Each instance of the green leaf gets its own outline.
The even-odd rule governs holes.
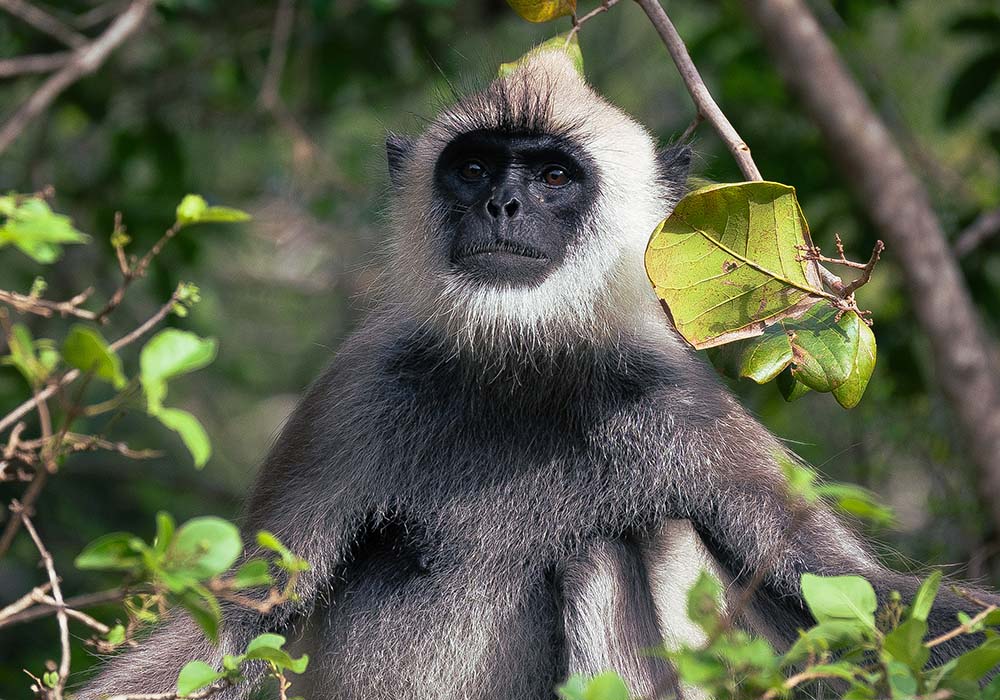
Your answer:
[[[696,348],[702,349],[760,335],[768,324],[803,313],[822,299],[822,287],[816,262],[800,260],[801,252],[796,246],[812,246],[806,222],[791,187],[769,181],[705,186],[685,196],[651,236],[645,255],[646,270],[659,298],[665,301],[677,330]],[[760,363],[765,367],[776,363],[771,353]]]
[[[535,47],[518,59],[514,61],[501,64],[498,71],[498,76],[503,77],[515,72],[533,57],[542,52],[549,51],[560,51],[565,52],[580,75],[584,76],[584,65],[582,52],[579,43],[577,33],[570,37],[565,33],[556,36]]]
[[[308,663],[308,656],[304,655],[298,659],[294,659],[282,648],[286,641],[284,637],[280,635],[267,633],[257,636],[248,645],[244,655],[246,659],[258,659],[268,661],[276,665],[280,669],[286,669],[300,675],[306,670]]]
[[[817,495],[830,501],[838,510],[858,518],[864,519],[881,526],[889,526],[894,522],[895,518],[892,510],[879,502],[874,494],[863,488],[852,484],[836,483],[825,483],[816,487],[815,491]]]
[[[273,582],[268,562],[261,559],[252,559],[242,564],[234,575],[233,584],[235,588],[245,588],[271,585]]]
[[[233,565],[242,551],[242,542],[237,527],[231,523],[215,516],[207,516],[189,520],[178,529],[169,550],[173,570],[187,573],[199,579],[206,579],[223,573]]]
[[[911,618],[903,622],[897,627],[886,635],[883,641],[883,652],[892,659],[906,665],[910,669],[916,673],[920,673],[930,658],[930,649],[924,646],[923,640],[927,632],[927,624],[925,619]]]
[[[234,208],[219,206],[209,206],[202,196],[194,194],[188,194],[183,198],[176,211],[177,223],[183,226],[199,223],[221,223],[246,221],[252,217],[245,212]]]
[[[6,196],[0,198],[0,216],[7,217],[0,226],[0,248],[9,245],[13,245],[37,262],[44,264],[55,262],[62,254],[62,245],[84,243],[89,240],[87,236],[74,228],[70,218],[53,212],[46,201],[39,197],[28,197]]]
[[[576,0],[508,0],[508,4],[525,20],[536,23],[543,22],[574,14],[576,10]]]
[[[791,372],[790,367],[786,367],[776,378],[777,385],[784,399],[789,402],[795,401],[811,391],[809,387],[795,379]]]
[[[175,530],[175,522],[170,514],[162,511],[159,511],[156,517],[156,535],[154,541],[154,550],[161,554],[164,553],[172,542]]]
[[[120,624],[115,624],[105,636],[106,641],[113,646],[117,646],[121,644],[125,641],[126,633],[125,627]]]
[[[721,613],[720,601],[722,593],[722,586],[718,579],[703,570],[687,593],[687,606],[686,610],[688,617],[702,628],[709,636],[713,635],[720,625]]]
[[[839,386],[833,389],[833,394],[838,403],[845,408],[852,408],[858,404],[864,393],[876,363],[876,344],[874,335],[869,326],[862,319],[857,320],[858,345],[855,353],[853,366],[846,380]],[[856,316],[852,311],[851,316]]]
[[[875,627],[874,613],[877,607],[877,598],[874,590],[869,582],[860,576],[821,576],[807,573],[802,575],[801,584],[802,594],[814,618],[820,623],[837,620],[856,620],[871,628]]]
[[[215,597],[207,590],[199,586],[195,586],[184,590],[177,598],[181,606],[187,611],[202,630],[210,641],[214,643],[218,641],[218,631],[221,618],[221,611]]]
[[[923,581],[914,598],[911,605],[910,618],[926,622],[939,589],[943,574],[939,571],[934,571]]]
[[[586,694],[586,700],[629,700],[629,695],[628,689],[623,679],[616,673],[612,671],[609,671],[593,677],[588,684]]]
[[[211,443],[207,433],[196,417],[190,413],[179,409],[162,407],[153,415],[165,426],[178,433],[192,456],[196,468],[201,469],[207,463],[211,456]]]
[[[865,624],[855,620],[843,620],[838,619],[820,623],[804,631],[800,631],[799,638],[782,658],[781,666],[789,666],[797,664],[813,656],[818,656],[829,651],[836,651],[860,645],[870,637],[874,630]]]
[[[138,539],[130,533],[124,532],[116,532],[104,535],[87,545],[74,561],[76,567],[80,569],[119,570],[134,570],[142,566],[142,558],[135,546]]]
[[[127,382],[122,369],[122,362],[116,352],[112,350],[99,332],[92,328],[77,324],[72,327],[63,343],[62,356],[68,364],[86,373],[93,373],[93,376],[111,384],[117,389],[123,388]]]
[[[223,677],[222,673],[217,671],[205,662],[197,660],[191,660],[183,667],[177,679],[177,694],[182,695],[188,695],[206,687]]]
[[[42,677],[43,682],[46,686],[50,688],[54,688],[57,686],[59,679],[59,674],[53,671],[51,672],[45,672]]]
[[[46,339],[34,340],[28,327],[23,324],[13,324],[8,342],[11,354],[0,358],[0,364],[14,366],[30,385],[36,387],[44,383],[59,362],[59,354],[55,351],[53,341]]]
[[[166,382],[174,377],[191,372],[206,366],[214,360],[217,352],[217,342],[212,338],[201,338],[192,333],[175,329],[165,329],[148,341],[143,348],[140,355],[140,377],[147,399],[149,413],[155,415],[161,407],[167,392]]]
[[[977,682],[984,679],[986,675],[997,668],[1000,663],[1000,637],[994,637],[987,640],[980,646],[957,657],[954,665],[941,681],[943,686],[951,688],[962,682]]]

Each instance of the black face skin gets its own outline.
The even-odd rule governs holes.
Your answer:
[[[446,221],[448,259],[453,268],[478,281],[509,286],[527,286],[541,283],[563,260],[596,197],[598,185],[596,169],[585,153],[567,139],[550,135],[520,134],[481,131],[460,135],[444,149],[435,167],[435,191],[449,209]]]

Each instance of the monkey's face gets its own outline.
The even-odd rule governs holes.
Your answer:
[[[475,283],[512,287],[538,285],[563,263],[569,248],[576,240],[597,194],[597,172],[587,154],[570,140],[547,134],[509,134],[491,129],[458,135],[442,152],[436,163],[434,177],[435,195],[442,209],[447,212],[442,243],[450,268]]]

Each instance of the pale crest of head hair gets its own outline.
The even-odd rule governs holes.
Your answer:
[[[461,349],[491,353],[556,350],[587,344],[603,346],[650,331],[648,326],[665,327],[643,266],[643,252],[652,230],[668,213],[681,193],[658,176],[656,142],[645,128],[597,94],[580,75],[566,52],[551,50],[529,55],[517,70],[492,82],[485,90],[466,97],[439,115],[416,141],[409,156],[393,208],[392,260],[389,271],[392,303],[400,305],[430,328],[443,328]],[[562,264],[537,286],[521,288],[490,287],[471,283],[452,270],[437,238],[445,212],[434,206],[434,167],[440,153],[455,136],[478,130],[495,130],[513,133],[554,133],[571,139],[586,151],[598,168],[599,191],[590,216]]]

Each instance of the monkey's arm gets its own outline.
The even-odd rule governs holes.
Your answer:
[[[693,441],[682,448],[682,458],[690,471],[681,481],[692,485],[675,494],[709,552],[739,590],[764,574],[751,599],[750,614],[778,644],[794,641],[797,630],[814,624],[800,593],[800,579],[804,572],[826,575],[858,574],[870,580],[882,603],[892,591],[899,591],[908,603],[921,583],[917,577],[896,573],[882,566],[859,539],[824,503],[806,503],[789,493],[781,463],[791,458],[774,438],[733,402],[731,411],[718,420],[689,429]],[[969,599],[954,593],[948,584],[942,586],[928,622],[930,635],[936,636],[956,627],[959,610],[974,616],[981,606]],[[976,645],[975,637],[962,635],[934,649],[934,662],[940,662]],[[1000,596],[970,589],[975,598],[989,603],[1000,603]]]

